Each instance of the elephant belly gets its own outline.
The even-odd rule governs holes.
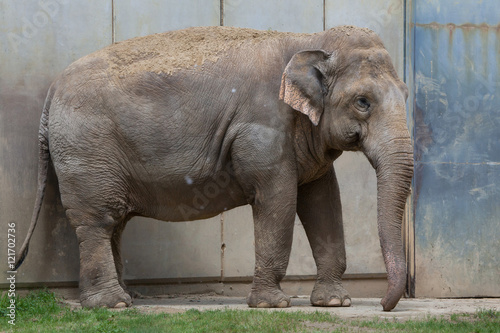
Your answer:
[[[144,196],[142,202],[143,209],[139,209],[139,211],[144,211],[144,215],[161,220],[174,222],[181,221],[189,221],[210,218],[230,209],[247,204],[248,202],[241,188],[232,176],[222,172],[201,180],[192,178],[185,176],[177,181],[171,180],[167,183],[158,182],[147,187],[148,195]],[[152,206],[151,202],[156,202]]]

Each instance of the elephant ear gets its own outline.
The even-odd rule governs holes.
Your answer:
[[[282,76],[280,92],[280,99],[294,109],[308,116],[311,121],[314,125],[318,125],[324,108],[324,97],[327,93],[327,89],[325,83],[325,65],[329,58],[329,54],[322,50],[307,50],[296,53],[291,59],[287,65]]]

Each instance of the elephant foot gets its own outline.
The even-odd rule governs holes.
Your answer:
[[[80,299],[82,307],[87,308],[105,307],[112,308],[122,308],[126,307],[131,306],[132,302],[131,296],[127,293],[120,287],[118,288],[101,289],[100,291],[94,293],[86,292],[82,292]]]
[[[249,307],[256,308],[283,308],[291,306],[291,301],[290,297],[283,293],[280,289],[272,290],[264,290],[260,291],[258,290],[252,289],[247,298],[247,303]]]
[[[338,307],[347,307],[351,306],[351,300],[348,292],[343,287],[340,283],[330,283],[332,284],[319,283],[317,282],[313,290],[310,298],[311,304],[315,306]]]

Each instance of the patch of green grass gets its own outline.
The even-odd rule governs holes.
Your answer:
[[[121,311],[115,311],[103,308],[93,309],[80,309],[72,310],[57,300],[54,294],[46,291],[32,292],[23,298],[16,298],[16,321],[15,330],[26,332],[106,332],[114,333],[129,332],[157,332],[162,331],[177,332],[303,332],[304,322],[314,322],[333,323],[339,319],[323,312],[305,313],[273,312],[253,310],[246,311],[236,310],[218,310],[201,312],[197,310],[190,310],[184,313],[170,314],[144,314],[134,309],[128,309]],[[2,312],[0,331],[7,330],[14,328],[7,321],[11,319],[6,316],[7,312]],[[0,300],[1,309],[5,309],[8,304],[8,299],[5,294]]]
[[[30,320],[35,321],[47,315],[59,312],[61,308],[59,303],[56,299],[54,294],[45,290],[30,293],[25,297],[16,296],[15,298],[16,318],[23,319],[29,318]],[[10,312],[8,308],[11,303],[7,293],[4,293],[0,298],[0,314],[5,318]]]
[[[131,328],[128,332],[156,332],[168,329],[169,332],[299,332],[303,331],[303,327],[302,323],[307,320],[316,322],[334,322],[338,319],[326,313],[317,312],[313,314],[281,312],[272,312],[253,310],[244,311],[238,310],[222,310],[206,311],[190,310],[184,313],[178,314],[143,315],[139,318],[130,318],[122,323]],[[147,325],[136,325],[142,322]]]
[[[108,332],[112,333],[131,332],[354,332],[454,332],[500,332],[500,313],[492,310],[480,309],[474,314],[457,314],[447,318],[428,317],[424,320],[400,322],[392,320],[375,319],[367,321],[356,321],[344,320],[325,312],[316,312],[312,313],[251,310],[224,310],[204,311],[192,310],[182,313],[170,314],[166,313],[152,314],[144,314],[135,309],[128,309],[121,311],[114,311],[103,308],[95,309],[82,309],[72,310],[58,300],[54,294],[46,291],[37,291],[16,299],[16,325],[14,329],[8,322],[6,307],[10,304],[6,294],[0,297],[0,331],[39,332]]]
[[[500,312],[496,311],[492,309],[484,309],[480,308],[478,310],[474,316],[479,319],[488,319],[497,320],[497,323],[500,319]]]
[[[448,332],[453,333],[487,332],[496,333],[500,332],[500,312],[492,310],[481,310],[474,314],[453,314],[448,318],[443,316],[439,317],[428,316],[425,320],[410,320],[403,322],[399,322],[387,319],[377,319],[366,321],[353,321],[351,324],[360,328],[374,329],[377,332]]]

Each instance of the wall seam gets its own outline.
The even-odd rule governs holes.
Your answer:
[[[226,246],[224,240],[224,217],[225,219],[224,213],[220,213],[220,226],[221,236],[220,238],[221,246],[220,269],[220,281],[223,282],[224,280],[225,275],[224,268],[225,254],[225,250]]]
[[[115,42],[115,21],[114,4],[114,0],[111,0],[111,34],[112,44],[116,43]]]
[[[403,57],[404,61],[404,79],[410,90],[410,100],[408,104],[409,110],[409,120],[411,124],[413,143],[415,139],[414,127],[415,98],[414,91],[415,87],[414,82],[414,72],[415,74],[414,63],[415,42],[412,25],[414,19],[413,0],[404,0],[404,42],[405,44]],[[415,275],[416,271],[415,232],[415,179],[412,182],[412,190],[409,199],[407,200],[405,238],[407,242],[407,283],[406,290],[408,297],[415,298]]]
[[[224,0],[220,0],[220,26],[224,26]]]
[[[404,43],[403,52],[403,64],[404,68],[403,75],[403,80],[406,84],[407,80],[407,42],[408,44],[407,35],[407,27],[408,22],[407,13],[407,6],[408,0],[404,0],[403,5],[403,39]]]
[[[224,280],[225,274],[224,270],[225,252],[226,244],[225,246],[224,235],[224,212],[220,214],[220,241],[221,245],[220,262],[220,282],[222,283]],[[220,23],[219,21],[220,26],[224,26],[224,0],[220,0]],[[223,292],[224,294],[224,289]]]
[[[326,31],[326,0],[323,0],[323,31]]]

